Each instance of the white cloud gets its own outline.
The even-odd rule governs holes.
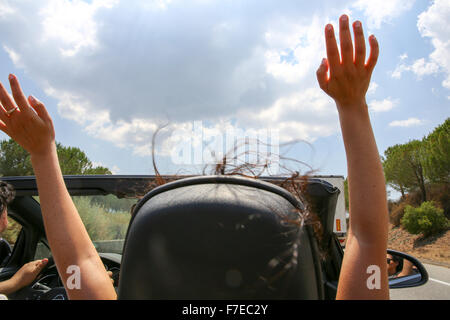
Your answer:
[[[4,51],[8,54],[11,60],[15,65],[19,67],[23,67],[23,65],[21,61],[20,55],[12,49],[5,45],[3,47]]]
[[[371,82],[368,89],[367,94],[369,95],[373,95],[376,91],[379,85],[376,82],[372,81]]]
[[[102,8],[111,8],[119,2],[115,0],[95,0],[90,4],[81,0],[67,1],[69,0],[53,0],[48,2],[46,6],[39,11],[38,15],[42,22],[42,41],[47,42],[53,40],[58,42],[61,46],[60,51],[63,56],[74,56],[81,48],[89,48],[94,49],[97,45],[97,33],[98,25],[94,17],[95,13]]]
[[[432,62],[425,62],[425,58],[422,58],[417,60],[412,64],[411,69],[413,73],[414,73],[420,78],[425,75],[429,75],[434,74],[439,71],[439,67],[436,63]]]
[[[325,49],[324,42],[322,38],[323,32],[323,26],[328,22],[324,19],[320,19],[315,15],[312,20],[308,21],[303,24],[291,22],[287,24],[284,20],[280,27],[280,25],[275,26],[275,30],[270,29],[265,34],[266,41],[269,49],[265,52],[266,64],[266,71],[277,79],[290,83],[295,83],[313,73],[320,63],[320,59],[316,56],[320,52],[325,53]]]
[[[368,0],[359,0],[351,6],[357,9],[363,11],[368,20],[367,19],[367,24],[369,28],[379,29],[382,23],[389,23],[395,18],[399,16],[406,11],[408,11],[413,5],[415,1],[413,0],[397,0],[383,1],[382,4],[378,1]]]
[[[439,71],[439,65],[432,61],[427,63],[424,58],[416,59],[413,64],[409,65],[402,63],[398,65],[391,75],[393,78],[400,79],[403,72],[409,71],[414,73],[420,81],[423,76],[435,74]],[[400,59],[403,60],[405,59]]]
[[[408,64],[402,61],[407,59],[406,55],[400,56],[401,63],[398,64],[396,68],[391,74],[392,78],[400,79],[403,73],[408,71],[414,73],[420,80],[423,76],[432,75],[436,75],[441,72],[445,73],[446,77],[442,83],[443,87],[450,89],[450,25],[446,22],[450,20],[450,2],[443,0],[435,0],[426,11],[422,12],[418,17],[417,27],[423,37],[431,38],[431,43],[435,50],[426,58],[422,58],[415,60],[412,64]]]
[[[243,110],[238,113],[238,123],[244,127],[265,128],[275,129],[279,130],[280,141],[290,141],[300,139],[308,141],[312,141],[319,137],[325,137],[339,131],[339,125],[337,112],[335,104],[327,96],[323,94],[319,88],[308,88],[280,98],[271,106],[263,110],[256,114]],[[321,121],[316,120],[321,119]]]
[[[157,127],[166,122],[170,122],[167,132],[185,126],[196,120],[207,120],[215,124],[235,120],[242,126],[254,128],[279,127],[282,138],[289,140],[303,138],[312,140],[338,132],[337,114],[331,99],[317,88],[315,71],[325,53],[323,31],[329,12],[321,11],[319,15],[311,8],[299,6],[297,1],[269,2],[251,1],[245,6],[235,6],[228,3],[198,0],[192,1],[114,1],[48,0],[36,1],[18,0],[10,3],[4,16],[0,15],[0,42],[14,63],[20,68],[51,97],[57,100],[58,111],[61,116],[76,122],[91,136],[111,142],[120,147],[129,147],[137,154],[148,155],[151,149],[151,138]],[[168,133],[162,139],[160,152],[166,153],[170,148]],[[342,11],[335,4],[331,12]]]
[[[151,0],[143,2],[143,4],[144,8],[154,10],[167,10],[169,6],[172,2],[172,0]]]
[[[0,18],[1,18],[5,16],[11,15],[11,14],[15,13],[15,9],[8,4],[8,2],[3,1],[1,2],[0,3]]]
[[[390,97],[383,100],[373,100],[369,102],[369,110],[373,112],[385,112],[389,111],[398,105],[399,101],[398,99],[393,100]]]
[[[118,146],[124,148],[130,145],[135,146],[144,144],[146,148],[150,145],[148,142],[158,126],[152,119],[133,119],[129,122],[124,120],[112,121],[108,110],[98,110],[88,101],[78,96],[73,95],[69,92],[62,92],[50,87],[46,89],[46,94],[58,100],[57,108],[59,113],[66,118],[74,121],[83,126],[85,131],[91,135],[113,143]],[[137,152],[143,148],[134,150]]]
[[[400,79],[402,77],[402,73],[406,71],[410,70],[410,66],[409,68],[406,64],[400,64],[396,66],[395,70],[391,72],[391,77],[396,79]]]
[[[436,66],[432,68],[436,73],[437,70],[437,65],[447,75],[442,84],[445,88],[450,89],[450,26],[448,22],[450,19],[450,2],[446,0],[435,0],[428,9],[419,15],[417,25],[422,37],[426,37],[431,38],[431,42],[435,50],[428,57],[429,62],[428,63]]]
[[[394,127],[405,127],[418,126],[423,124],[423,120],[420,120],[416,118],[410,118],[406,120],[401,120],[391,121],[393,122],[389,123],[389,126]]]

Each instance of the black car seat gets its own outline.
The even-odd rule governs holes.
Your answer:
[[[318,257],[316,240],[309,225],[301,225],[291,222],[296,220],[298,209],[303,209],[303,204],[286,190],[273,184],[258,180],[233,176],[206,176],[183,179],[160,186],[147,193],[136,206],[128,229],[123,253],[118,294],[119,299],[323,299],[323,289],[321,264]]]
[[[12,249],[10,245],[5,239],[1,238],[0,239],[0,267],[4,266],[8,260],[11,255]]]

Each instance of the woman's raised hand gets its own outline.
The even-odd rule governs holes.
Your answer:
[[[372,72],[376,64],[379,52],[378,42],[373,35],[369,37],[370,51],[369,57],[366,64],[366,51],[364,35],[361,22],[356,20],[353,24],[354,40],[354,45],[353,47],[349,24],[349,19],[347,15],[341,15],[339,22],[340,54],[337,44],[333,27],[330,23],[325,28],[325,33],[327,57],[323,59],[321,64],[316,73],[320,87],[331,97],[335,100],[339,112],[348,110],[355,111],[362,106],[366,106],[365,96],[368,89]]]
[[[366,52],[365,41],[361,23],[357,21],[353,23],[354,43],[352,40],[348,16],[342,15],[339,22],[339,29],[340,49],[338,48],[332,24],[328,24],[325,29],[327,59],[323,59],[322,63],[317,71],[317,77],[320,87],[331,97],[335,100],[339,114],[339,119],[346,153],[348,174],[350,220],[347,232],[347,240],[345,253],[340,274],[336,299],[389,299],[389,291],[387,273],[386,255],[388,234],[388,216],[385,180],[379,154],[371,124],[365,96],[368,89],[372,73],[377,61],[379,50],[377,41],[374,36],[369,37],[370,51],[369,57],[366,63]],[[379,266],[381,279],[380,287],[372,291],[367,285],[368,277],[367,272],[369,266]]]
[[[45,107],[42,103],[32,96],[27,99],[22,90],[16,76],[11,74],[9,78],[11,89],[12,97],[7,91],[1,82],[0,85],[0,129],[13,139],[33,156],[45,155],[54,148],[55,134],[53,123]]]
[[[27,99],[24,95],[17,79],[14,75],[9,75],[12,94],[12,98],[0,83],[0,129],[7,134],[30,153],[39,193],[41,207],[47,238],[60,275],[70,299],[116,299],[117,295],[111,281],[68,192],[59,165],[55,142],[55,133],[52,121],[44,105],[31,96]],[[64,272],[70,266],[79,266],[82,274],[80,288],[69,288],[67,285],[70,274]]]

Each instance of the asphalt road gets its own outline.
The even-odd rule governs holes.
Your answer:
[[[423,264],[429,275],[429,279],[427,283],[418,287],[398,289],[390,289],[390,296],[391,300],[450,300],[450,268],[428,264]]]

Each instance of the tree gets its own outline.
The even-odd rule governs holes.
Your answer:
[[[29,154],[18,144],[11,139],[9,140],[4,140],[0,142],[0,174],[3,176],[16,176],[33,175],[33,171]]]
[[[405,192],[411,191],[417,189],[421,192],[423,201],[426,201],[426,193],[424,172],[423,168],[424,158],[424,152],[423,143],[418,140],[413,140],[405,144],[396,145],[387,149],[384,154],[383,165],[386,181],[390,185],[396,190],[401,192],[403,199],[405,196]]]
[[[34,175],[29,154],[19,145],[11,139],[9,140],[0,141],[0,176],[17,176]],[[110,169],[100,166],[94,167],[92,163],[83,151],[75,147],[63,147],[60,143],[56,143],[57,152],[60,165],[63,174],[68,175],[79,175],[102,174],[111,174]]]
[[[62,173],[65,175],[75,175],[80,174],[84,175],[97,174],[111,174],[110,169],[101,166],[93,167],[92,163],[87,157],[85,153],[78,148],[74,147],[65,147],[58,143],[56,145],[57,149],[58,157],[61,168]]]
[[[385,177],[387,183],[395,190],[400,192],[403,200],[405,197],[405,193],[409,191],[414,185],[413,177],[413,173],[410,167],[403,164],[406,162],[406,156],[403,149],[402,145],[395,145],[388,148],[384,153],[384,157],[382,160]]]
[[[427,179],[431,182],[448,184],[450,180],[450,118],[447,118],[443,124],[435,128],[435,130],[423,139],[424,147],[424,172]]]
[[[427,195],[425,186],[424,167],[425,152],[424,147],[424,143],[418,140],[413,140],[402,146],[406,161],[405,165],[409,166],[413,173],[415,184],[420,190],[422,195],[422,201],[427,201]]]

